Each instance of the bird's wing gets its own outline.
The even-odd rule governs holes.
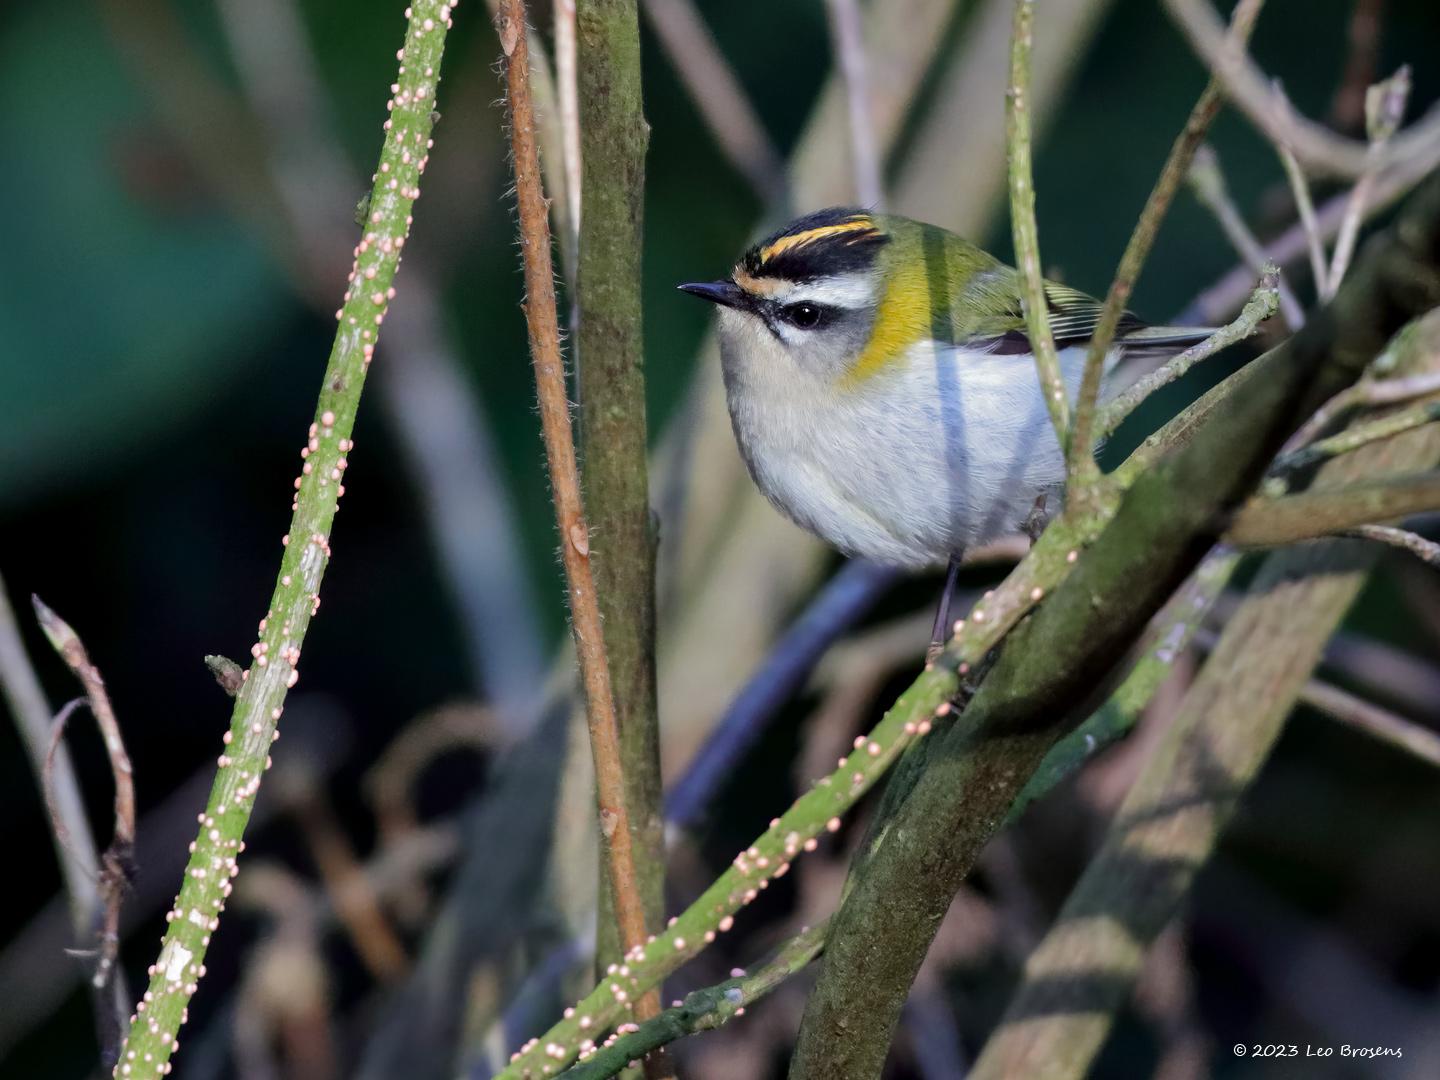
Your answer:
[[[1008,273],[979,276],[970,286],[983,294],[979,309],[985,312],[985,316],[969,327],[962,344],[1001,354],[1031,354],[1032,350],[1020,298],[1020,278],[1018,272],[1006,267]],[[1102,302],[1076,288],[1046,281],[1045,288],[1051,332],[1057,348],[1088,345],[1104,310]],[[1209,328],[1171,327],[1151,327],[1130,311],[1121,313],[1114,340],[1122,352],[1143,352],[1151,354],[1199,342],[1214,331]]]

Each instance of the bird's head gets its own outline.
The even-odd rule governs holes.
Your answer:
[[[884,286],[884,261],[880,256],[891,240],[879,219],[863,211],[849,208],[832,208],[802,217],[746,251],[727,279],[680,285],[680,289],[720,306],[720,332],[726,352],[739,350],[759,363],[791,365],[797,372],[825,378],[841,373],[863,350],[870,337]]]
[[[831,208],[802,217],[746,251],[726,280],[681,284],[680,289],[719,305],[722,352],[751,368],[763,367],[772,375],[788,374],[853,385],[893,363],[915,343],[928,338],[953,340],[957,305],[964,283],[995,262],[978,249],[946,231],[891,215],[878,215],[854,208]]]

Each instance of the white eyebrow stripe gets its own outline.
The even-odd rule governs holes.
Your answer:
[[[865,273],[853,273],[812,281],[797,283],[790,289],[773,297],[777,301],[787,304],[810,302],[826,306],[848,309],[858,309],[868,306],[873,300],[873,286],[869,275]]]

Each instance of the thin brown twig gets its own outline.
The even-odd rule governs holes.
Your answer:
[[[102,735],[114,780],[113,832],[110,844],[100,854],[96,885],[100,902],[99,925],[95,932],[97,946],[91,984],[99,996],[106,997],[116,974],[121,904],[127,891],[133,866],[135,835],[135,801],[132,766],[104,682],[75,631],[36,596],[31,596],[37,620],[53,648],[81,683],[86,695],[62,708],[52,725],[42,778],[46,801],[58,839],[67,849],[71,848],[54,783],[56,751],[64,736],[66,724],[76,705],[86,703]],[[104,1022],[106,1037],[101,1051],[107,1064],[114,1061],[127,1020],[128,997],[117,1001]]]
[[[72,628],[36,596],[31,597],[38,621],[50,643],[82,684],[91,711],[101,732],[112,768],[115,786],[113,846],[121,844],[127,853],[133,846],[135,834],[135,801],[132,766],[100,672],[90,660],[81,640]]]
[[[1324,242],[1316,216],[1312,195],[1308,179],[1292,151],[1286,145],[1280,144],[1275,146],[1287,176],[1296,204],[1300,225],[1306,239],[1315,291],[1320,295],[1325,295],[1327,291],[1328,271],[1324,248]]]
[[[1400,527],[1367,524],[1341,531],[1339,535],[1385,544],[1406,552],[1416,557],[1431,567],[1440,569],[1440,544],[1422,537],[1416,533]]]
[[[1409,68],[1403,65],[1391,78],[1373,86],[1367,90],[1365,108],[1369,146],[1367,156],[1371,163],[1359,178],[1351,192],[1326,277],[1326,291],[1321,294],[1323,300],[1333,296],[1353,257],[1361,223],[1375,183],[1380,157],[1400,125],[1409,96],[1411,85]]]
[[[1422,760],[1440,767],[1440,735],[1381,707],[1324,681],[1312,678],[1301,691],[1300,700],[1335,719],[1380,740],[1400,748]]]
[[[524,306],[537,387],[543,435],[569,594],[572,628],[585,695],[603,830],[609,839],[609,873],[621,939],[627,951],[645,943],[645,914],[637,887],[635,863],[604,636],[589,558],[590,549],[575,453],[559,334],[546,202],[542,191],[530,81],[524,0],[501,0],[496,23],[504,56],[521,242],[527,298]]]
[[[1126,305],[1173,199],[1221,105],[1221,91],[1218,81],[1212,76],[1189,114],[1184,127],[1174,141],[1166,161],[1135,226],[1118,265],[1090,343],[1076,406],[1073,435],[1069,447],[1070,475],[1079,475],[1082,469],[1093,471],[1093,430],[1105,360]],[[1248,41],[1264,0],[1241,0],[1232,17],[1228,40],[1237,51]]]
[[[1246,53],[1228,48],[1221,22],[1207,0],[1164,0],[1164,4],[1195,50],[1221,82],[1229,99],[1273,142],[1289,146],[1299,160],[1312,170],[1355,179],[1408,159],[1431,159],[1440,154],[1440,106],[1435,108],[1375,154],[1368,144],[1337,134],[1295,112],[1283,98],[1277,99],[1267,78]]]

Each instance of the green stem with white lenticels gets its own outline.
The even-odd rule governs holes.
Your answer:
[[[167,1075],[190,998],[204,973],[204,956],[232,886],[244,834],[288,690],[298,680],[298,665],[305,632],[319,605],[319,586],[330,557],[329,538],[353,442],[351,434],[366,373],[388,305],[430,146],[435,94],[452,5],[435,0],[412,0],[397,81],[392,91],[383,148],[337,330],[306,445],[276,586],[252,650],[253,662],[238,693],[214,783],[157,960],[149,969],[150,982],[132,1020],[114,1075],[125,1078]]]

